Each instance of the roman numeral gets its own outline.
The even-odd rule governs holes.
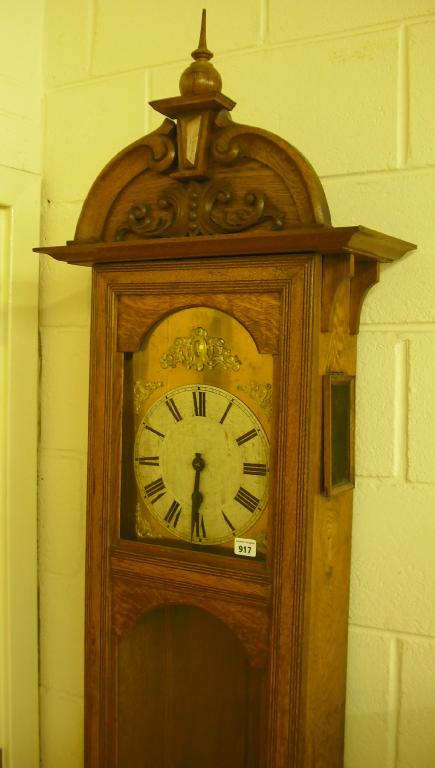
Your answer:
[[[222,514],[225,521],[232,531],[234,531],[236,530],[234,526],[230,520],[224,512],[222,510]]]
[[[181,506],[175,499],[171,504],[164,518],[165,522],[172,524],[173,528],[176,528],[182,511]]]
[[[227,406],[220,420],[220,423],[223,424],[233,404],[233,401],[230,401]]]
[[[254,512],[258,505],[259,499],[241,486],[234,499],[249,511]]]
[[[193,395],[194,411],[195,415],[205,417],[206,415],[206,392],[198,391],[193,391],[192,394]]]
[[[150,456],[148,457],[142,456],[138,457],[136,457],[136,460],[140,466],[159,466],[159,456]]]
[[[243,474],[248,475],[265,476],[267,471],[266,464],[262,463],[256,463],[244,462],[243,467]]]
[[[176,422],[182,421],[182,417],[173,399],[171,398],[170,398],[166,400],[165,399],[165,403]]]
[[[195,518],[193,525],[193,529],[192,533],[194,537],[199,538],[206,538],[206,531],[203,516],[198,514]]]
[[[145,429],[146,429],[151,432],[162,438],[166,437],[165,436],[164,434],[158,431],[152,427],[148,425],[145,425]]]
[[[146,495],[150,500],[152,504],[156,503],[166,492],[167,490],[162,479],[163,478],[159,478],[143,487]]]
[[[237,444],[240,446],[247,442],[256,437],[258,433],[255,429],[251,429],[251,430],[245,433],[236,439]]]

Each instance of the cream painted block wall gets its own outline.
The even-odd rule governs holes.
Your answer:
[[[433,597],[435,588],[435,450],[435,263],[434,259],[435,157],[433,126],[435,122],[435,0],[336,0],[327,6],[319,0],[296,4],[283,0],[210,0],[208,7],[208,40],[224,82],[224,92],[236,100],[235,120],[268,128],[295,144],[321,174],[335,225],[363,224],[418,243],[420,249],[397,264],[383,268],[383,278],[366,299],[359,342],[357,468],[352,578],[345,768],[435,768],[435,618]],[[83,197],[100,168],[121,148],[160,122],[146,103],[151,98],[176,95],[180,75],[196,42],[202,2],[168,0],[164,7],[139,0],[110,0],[100,3],[46,0],[45,59],[46,69],[44,242],[57,245],[72,237]],[[82,768],[82,661],[84,514],[90,277],[87,269],[62,265],[44,257],[41,272],[41,337],[42,345],[40,563],[41,597],[41,696],[43,768]]]
[[[37,494],[38,380],[38,261],[32,249],[39,236],[41,171],[42,23],[42,2],[38,0],[20,0],[0,5],[1,44],[0,49],[0,745],[3,768],[39,768],[38,649]]]
[[[0,9],[0,20],[2,33],[0,51],[0,165],[31,172],[40,172],[41,138],[41,94],[42,8],[42,0],[17,0],[17,2],[2,3]]]

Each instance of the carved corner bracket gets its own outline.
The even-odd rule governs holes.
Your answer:
[[[361,261],[357,260],[355,266],[355,273],[350,285],[350,301],[349,332],[352,334],[358,334],[360,318],[363,303],[366,295],[372,286],[379,282],[380,274],[380,263],[377,261]]]
[[[349,281],[349,314],[348,329],[350,334],[355,335],[359,332],[359,324],[362,307],[365,297],[371,287],[379,281],[380,263],[376,260],[363,260],[350,253],[323,256],[322,279],[321,329],[324,333],[330,331],[336,302],[339,295],[340,289],[344,282]]]
[[[323,256],[322,275],[321,323],[321,332],[328,332],[330,329],[335,305],[340,288],[343,282],[350,280],[354,274],[354,258],[352,254],[346,253],[344,254],[335,254]]]

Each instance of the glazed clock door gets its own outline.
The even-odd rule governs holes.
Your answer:
[[[239,320],[216,308],[200,306],[173,312],[154,325],[145,335],[137,351],[126,355],[124,363],[123,460],[121,533],[126,539],[158,543],[180,548],[213,551],[234,557],[235,541],[247,537],[254,542],[252,554],[255,559],[264,561],[266,555],[268,494],[270,469],[270,444],[273,374],[273,357],[269,354],[260,354],[251,335]]]

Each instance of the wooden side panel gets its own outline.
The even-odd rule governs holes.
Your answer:
[[[325,495],[322,448],[323,419],[322,408],[322,381],[325,373],[339,372],[351,376],[355,374],[356,358],[356,336],[349,334],[350,300],[350,275],[348,280],[342,281],[335,297],[329,332],[319,333],[318,373],[313,379],[312,403],[313,425],[312,472],[311,487],[314,502],[312,524],[307,543],[308,551],[306,605],[307,627],[304,654],[305,737],[299,764],[305,768],[343,768],[343,757],[349,592],[352,512],[352,490],[348,489],[329,498]],[[315,321],[320,325],[320,317]]]
[[[319,497],[316,505],[313,532],[313,552],[311,598],[310,631],[308,646],[307,705],[307,736],[304,760],[301,764],[307,768],[343,768],[343,757],[348,613],[352,491],[346,491],[342,495],[328,499]]]

